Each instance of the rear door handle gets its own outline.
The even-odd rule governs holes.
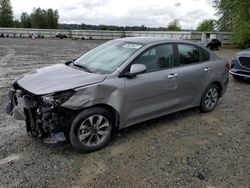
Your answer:
[[[212,69],[210,67],[206,67],[204,70],[206,72],[208,72]]]
[[[179,76],[178,75],[177,73],[173,73],[169,75],[168,76],[169,79],[173,79]]]

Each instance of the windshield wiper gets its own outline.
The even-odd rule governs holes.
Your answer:
[[[93,73],[93,71],[92,71],[87,67],[83,65],[77,64],[73,62],[73,65],[77,67],[81,68],[86,72]]]

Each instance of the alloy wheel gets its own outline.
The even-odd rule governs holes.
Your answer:
[[[107,118],[101,115],[94,115],[85,119],[81,124],[78,131],[78,137],[81,143],[86,146],[89,147],[94,147],[99,145],[108,137],[111,126],[110,122],[107,119]]]
[[[218,92],[216,88],[210,88],[207,93],[205,97],[205,104],[206,108],[210,110],[211,109],[212,109],[216,106],[218,98]]]

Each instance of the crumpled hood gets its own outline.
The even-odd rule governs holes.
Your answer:
[[[72,89],[79,87],[97,83],[103,81],[106,77],[106,75],[95,74],[86,72],[82,70],[76,69],[75,69],[64,64],[56,64],[58,65],[54,65],[42,68],[25,74],[17,78],[17,84],[21,87],[30,92],[37,95],[42,95],[51,93],[61,91]]]

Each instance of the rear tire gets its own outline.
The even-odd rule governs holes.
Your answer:
[[[217,85],[213,84],[212,84],[207,87],[208,88],[204,91],[201,101],[200,108],[201,112],[205,113],[210,112],[216,107],[219,99],[219,87]]]
[[[101,108],[93,108],[85,110],[77,115],[73,121],[72,125],[70,129],[70,140],[72,145],[77,151],[82,152],[92,152],[100,149],[104,147],[109,143],[111,136],[112,128],[114,124],[114,122],[112,119],[111,113],[105,109]]]

